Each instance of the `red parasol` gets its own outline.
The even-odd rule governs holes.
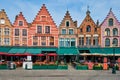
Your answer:
[[[57,54],[55,53],[49,53],[48,56],[57,56]]]
[[[0,52],[0,55],[6,55],[8,54],[4,52]]]
[[[32,56],[32,54],[28,53],[24,53],[25,56]]]
[[[37,54],[37,56],[46,56],[43,54]]]

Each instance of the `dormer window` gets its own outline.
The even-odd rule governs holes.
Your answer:
[[[23,26],[23,21],[19,21],[19,26]]]
[[[86,32],[91,32],[91,27],[88,25],[86,28]]]
[[[1,19],[0,20],[0,24],[5,24],[5,20],[3,18]]]
[[[109,27],[110,26],[113,26],[113,19],[111,17],[108,22]]]
[[[66,27],[69,27],[70,26],[70,22],[68,21],[66,21]]]

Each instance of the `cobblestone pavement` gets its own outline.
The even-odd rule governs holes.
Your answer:
[[[99,70],[76,70],[72,69],[66,70],[28,70],[19,69],[15,70],[0,70],[0,80],[120,80],[120,71],[117,71],[116,74],[112,74],[112,72],[111,74],[112,70],[105,70],[107,71]]]

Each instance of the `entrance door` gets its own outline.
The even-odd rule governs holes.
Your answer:
[[[70,63],[71,61],[71,56],[69,55],[67,55],[64,57],[66,61],[66,63]]]

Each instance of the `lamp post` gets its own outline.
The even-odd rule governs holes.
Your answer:
[[[115,54],[115,50],[114,43],[112,43],[113,45],[113,65],[112,70],[112,74],[116,74],[116,68],[115,63],[116,65]]]

